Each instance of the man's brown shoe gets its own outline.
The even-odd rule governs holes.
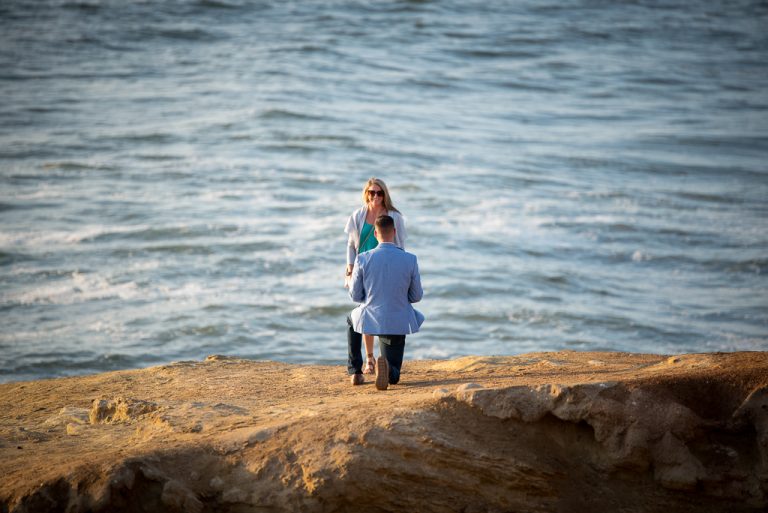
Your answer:
[[[362,373],[356,373],[352,375],[351,376],[351,384],[356,386],[358,385],[362,385],[365,381],[365,379]]]
[[[389,383],[389,368],[388,363],[386,359],[383,355],[379,355],[381,356],[376,360],[376,378],[375,385],[378,390],[387,390]]]

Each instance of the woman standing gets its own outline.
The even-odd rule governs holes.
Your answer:
[[[382,180],[372,177],[365,184],[362,194],[363,206],[357,210],[353,212],[346,224],[345,231],[348,235],[346,275],[347,279],[351,276],[356,256],[360,253],[373,249],[379,244],[374,235],[374,224],[377,217],[381,215],[389,215],[394,219],[396,232],[394,242],[398,247],[405,249],[406,232],[403,217],[393,204],[386,185]],[[372,375],[375,371],[375,361],[373,351],[374,335],[363,334],[363,339],[365,344],[367,359],[364,372]]]

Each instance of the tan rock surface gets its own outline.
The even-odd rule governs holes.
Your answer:
[[[468,357],[446,361],[406,361],[401,383],[380,393],[370,378],[364,386],[351,387],[342,366],[310,366],[210,357],[202,362],[182,362],[153,368],[73,378],[0,384],[0,511],[111,511],[257,512],[268,511],[335,512],[359,508],[365,511],[626,511],[765,511],[768,506],[768,352],[664,356],[615,353],[534,353],[513,357]]]

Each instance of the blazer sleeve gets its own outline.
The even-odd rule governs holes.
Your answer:
[[[409,303],[414,303],[418,302],[422,299],[423,295],[423,291],[421,283],[420,275],[418,267],[418,263],[416,258],[414,255],[414,263],[413,270],[411,276],[411,280],[408,292],[408,297]]]

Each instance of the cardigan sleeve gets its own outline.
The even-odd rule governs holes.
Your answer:
[[[395,235],[395,245],[401,248],[401,249],[405,249],[405,242],[407,235],[404,218],[402,215],[397,212],[392,211],[390,214],[392,216],[395,223],[396,234]]]
[[[346,261],[348,266],[354,264],[357,254],[357,247],[359,236],[359,231],[357,227],[357,222],[356,218],[358,213],[356,210],[349,218],[344,230],[348,235]]]
[[[354,264],[357,253],[357,251],[352,241],[350,240],[347,245],[347,255],[346,257],[347,265],[352,265]]]

